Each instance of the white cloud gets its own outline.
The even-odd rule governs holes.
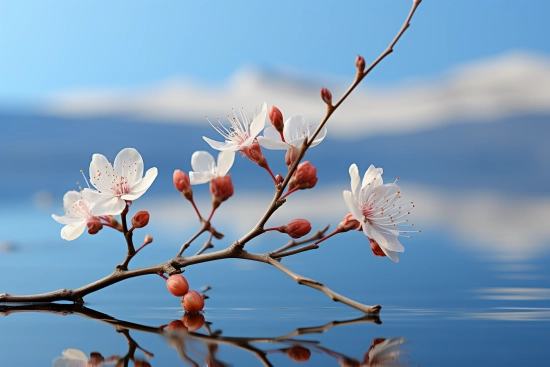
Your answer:
[[[477,62],[454,69],[439,77],[411,82],[383,88],[368,87],[368,79],[363,83],[367,86],[357,90],[334,116],[332,125],[338,125],[338,129],[331,129],[331,134],[343,137],[381,133],[395,133],[424,129],[451,122],[464,121],[489,121],[508,116],[529,113],[550,113],[550,59],[525,53],[509,53],[495,58]],[[346,89],[350,81],[330,80],[326,78],[304,82],[288,75],[275,77],[251,70],[243,70],[223,85],[204,85],[184,80],[174,80],[138,90],[92,90],[72,91],[54,96],[48,105],[48,111],[57,114],[72,116],[81,116],[119,114],[158,119],[166,122],[204,124],[204,115],[221,117],[227,115],[231,107],[239,108],[243,106],[250,111],[262,101],[277,105],[286,116],[301,114],[311,121],[319,121],[324,113],[324,106],[319,96],[320,86],[328,86],[336,97]]]
[[[550,215],[550,198],[522,197],[513,197],[486,191],[477,191],[459,194],[403,184],[401,185],[404,199],[414,201],[416,205],[411,215],[411,220],[426,232],[432,229],[445,228],[455,243],[459,242],[461,247],[478,255],[487,255],[493,260],[519,262],[534,259],[550,249],[550,227],[546,224]],[[276,226],[284,224],[293,218],[305,218],[314,223],[315,229],[319,229],[329,223],[335,227],[348,211],[342,197],[342,191],[348,189],[349,183],[303,191],[291,195],[287,203],[268,221],[268,226]],[[215,217],[215,222],[223,224],[224,230],[231,229],[232,236],[243,235],[252,228],[270,202],[271,194],[264,192],[236,192],[235,196],[221,206]],[[169,227],[176,227],[182,223],[196,223],[196,218],[188,203],[179,201],[156,199],[145,205],[156,219]],[[209,208],[209,198],[204,197],[198,205],[203,208]],[[421,243],[423,234],[417,234],[413,240],[415,244]],[[407,245],[408,239],[403,239],[405,247],[410,249]]]

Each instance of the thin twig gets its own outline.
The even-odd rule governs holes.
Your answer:
[[[285,245],[275,250],[270,252],[269,254],[272,255],[279,253],[294,247],[299,246],[303,244],[306,244],[312,241],[317,240],[323,237],[325,232],[327,231],[330,226],[330,224],[324,228],[324,229],[316,231],[313,235],[305,239],[300,240],[298,241],[292,240],[290,241]]]
[[[211,242],[213,236],[213,232],[212,234],[211,232],[207,240],[203,246],[195,255],[199,255],[201,254],[208,249],[209,249],[214,247]]]

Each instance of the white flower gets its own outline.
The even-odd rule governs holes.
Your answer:
[[[233,116],[228,116],[231,126],[228,128],[219,122],[220,126],[215,126],[211,123],[212,126],[225,138],[225,142],[218,142],[203,136],[203,139],[214,149],[222,151],[230,150],[234,152],[239,151],[246,147],[251,146],[254,142],[257,136],[262,130],[264,127],[267,114],[267,106],[265,102],[263,102],[258,110],[256,109],[252,122],[248,119],[242,109],[239,117],[233,110]]]
[[[223,151],[218,154],[218,163],[217,166],[212,155],[205,151],[197,151],[193,153],[191,160],[191,164],[194,171],[191,171],[189,175],[191,184],[194,185],[210,182],[213,178],[225,176],[233,164],[235,155],[234,151]]]
[[[61,231],[61,237],[66,240],[69,241],[73,240],[80,236],[84,231],[90,219],[94,218],[90,211],[90,203],[83,199],[81,193],[76,191],[68,191],[63,198],[63,208],[65,212],[65,216],[58,216],[52,213],[52,218],[58,222],[58,223],[65,224]]]
[[[144,194],[147,189],[151,186],[158,173],[157,168],[150,168],[143,177],[144,166],[142,158],[136,149],[132,148],[126,148],[119,152],[115,159],[113,167],[108,161],[105,156],[98,154],[93,155],[89,170],[90,178],[90,183],[98,190],[84,189],[82,193],[84,199],[91,203],[93,212],[97,215],[113,215],[120,214],[124,209],[126,205],[126,201],[132,201],[137,199]]]
[[[307,136],[308,140],[316,130],[317,126],[314,127],[308,123],[304,117],[300,116],[293,116],[285,122],[283,131],[284,141],[282,140],[279,132],[273,127],[269,127],[265,128],[263,137],[257,137],[259,144],[268,149],[281,150],[287,150],[292,146],[299,148]],[[326,135],[327,131],[326,127],[323,127],[311,145],[311,147],[315,146],[322,142]]]
[[[395,183],[383,185],[382,175],[383,170],[371,165],[365,174],[361,184],[357,166],[353,163],[349,169],[352,191],[344,191],[344,199],[354,218],[361,223],[363,231],[368,238],[377,242],[385,255],[395,262],[399,262],[398,253],[404,251],[404,248],[397,239],[400,233],[408,232],[399,230],[399,225],[409,221],[405,218],[409,213],[413,203],[408,203],[402,206],[399,202],[400,196],[400,188]]]

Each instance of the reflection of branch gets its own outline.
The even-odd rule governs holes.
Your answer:
[[[317,341],[293,339],[294,336],[323,333],[336,326],[369,323],[381,324],[380,318],[376,315],[367,315],[354,319],[338,321],[333,321],[323,325],[304,328],[298,328],[287,334],[276,337],[227,337],[211,332],[209,326],[205,324],[206,335],[188,331],[184,329],[180,330],[166,330],[162,328],[143,325],[116,319],[111,316],[78,304],[33,304],[16,306],[8,305],[0,305],[0,314],[6,316],[17,313],[32,312],[54,314],[63,316],[74,315],[98,321],[113,326],[117,332],[122,333],[127,339],[129,346],[129,351],[124,358],[128,359],[133,358],[133,354],[136,348],[151,356],[152,354],[139,346],[129,334],[130,330],[150,333],[165,336],[178,351],[181,358],[196,367],[197,363],[187,356],[184,350],[184,341],[188,339],[200,341],[206,345],[222,344],[248,351],[255,356],[267,367],[273,366],[266,357],[266,352],[250,344],[267,344],[280,343],[294,345],[318,345]]]

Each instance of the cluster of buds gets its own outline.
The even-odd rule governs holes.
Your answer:
[[[166,279],[166,285],[169,292],[175,296],[181,297],[181,303],[186,312],[192,313],[196,313],[200,311],[204,308],[204,298],[197,292],[193,290],[189,290],[189,285],[185,277],[179,274],[175,274]],[[164,277],[163,275],[160,276]]]

